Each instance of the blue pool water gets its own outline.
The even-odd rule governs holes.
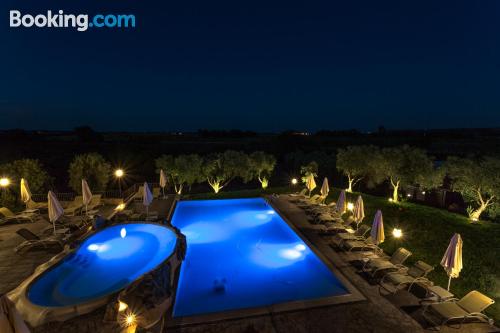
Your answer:
[[[152,270],[167,258],[173,252],[176,242],[176,234],[169,229],[155,224],[126,224],[109,227],[91,236],[82,243],[75,253],[64,259],[52,269],[41,275],[29,288],[28,297],[34,304],[52,307],[77,305],[115,292],[125,287],[142,275]]]
[[[182,265],[174,308],[174,317],[179,317],[231,310],[264,306],[292,301],[299,301],[348,294],[344,287],[327,267],[275,211],[264,199],[251,199],[190,201],[179,202],[175,210],[172,223],[186,235],[188,247],[185,260]]]

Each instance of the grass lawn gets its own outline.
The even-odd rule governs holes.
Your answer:
[[[440,265],[440,261],[454,232],[460,233],[463,239],[463,268],[458,279],[452,279],[450,291],[460,298],[471,290],[477,290],[495,299],[495,303],[485,312],[494,318],[497,324],[500,320],[500,224],[496,223],[483,222],[479,224],[471,224],[465,216],[460,215],[435,208],[407,202],[395,204],[384,198],[362,194],[364,200],[366,217],[364,223],[370,223],[377,209],[381,209],[383,213],[386,239],[381,246],[387,253],[391,253],[397,248],[402,246],[414,253],[408,260],[408,265],[420,259],[436,267],[429,277],[434,282],[446,288],[448,279],[447,275]],[[215,199],[253,197],[268,193],[283,193],[291,191],[289,186],[288,187],[272,188],[265,191],[259,189],[228,192],[198,194],[185,197],[191,199]],[[399,239],[392,238],[392,231],[394,227],[401,228],[403,232],[403,237]],[[328,201],[337,200],[339,189],[331,189]],[[348,200],[354,202],[359,193],[348,194]]]

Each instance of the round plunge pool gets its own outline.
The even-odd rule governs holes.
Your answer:
[[[161,225],[142,223],[111,226],[87,238],[76,251],[62,260],[56,265],[39,276],[29,287],[27,295],[29,300],[36,305],[46,307],[61,307],[72,306],[92,301],[114,293],[124,288],[144,274],[153,270],[170,256],[175,249],[177,237],[174,231]]]

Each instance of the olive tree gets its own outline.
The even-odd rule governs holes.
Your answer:
[[[238,177],[246,181],[251,180],[250,163],[248,155],[237,151],[228,150],[222,153],[211,154],[205,157],[202,167],[202,174],[216,194],[233,180]]]
[[[174,157],[171,155],[163,155],[154,161],[158,172],[158,174],[162,168],[171,181],[177,194],[181,194],[186,184],[190,189],[192,185],[198,182],[202,179],[201,169],[203,161],[199,155],[195,154],[191,154],[187,155],[181,155]]]
[[[307,164],[302,166],[301,167],[300,172],[302,176],[302,178],[301,178],[303,183],[306,183],[309,176],[312,175],[313,177],[317,177],[318,173],[318,163],[314,161],[312,161]]]
[[[352,192],[354,186],[364,178],[374,174],[373,163],[379,156],[380,152],[377,146],[350,146],[344,149],[339,149],[336,156],[337,162],[337,169],[347,177],[348,181],[348,185],[347,192]]]
[[[104,158],[104,157],[97,153],[89,153],[75,156],[69,167],[68,174],[69,172],[69,185],[76,193],[81,193],[81,180],[85,179],[92,190],[101,191],[105,190],[110,179],[111,169],[111,165]]]
[[[374,157],[372,165],[374,168],[376,183],[387,179],[390,183],[393,191],[392,198],[394,202],[399,202],[399,190],[402,185],[419,185],[425,188],[431,188],[439,185],[442,180],[438,171],[434,169],[433,159],[428,156],[425,151],[417,148],[410,147],[406,145],[405,146],[386,148],[382,149],[379,155]]]
[[[45,170],[42,164],[36,159],[20,159],[12,162],[0,165],[0,174],[7,176],[12,180],[18,182],[22,178],[27,179],[31,192],[35,193],[42,191],[47,184],[50,180],[50,176],[48,174]]]
[[[269,184],[269,179],[275,167],[276,163],[276,158],[272,155],[261,151],[257,151],[252,153],[249,157],[250,167],[250,171],[253,175],[260,182],[263,189],[267,188]]]
[[[447,175],[451,180],[453,189],[461,192],[464,198],[469,203],[468,212],[469,216],[472,221],[478,221],[481,216],[485,211],[495,208],[498,204],[498,199],[500,195],[500,158],[488,157],[476,160],[469,158],[449,157],[444,165]]]

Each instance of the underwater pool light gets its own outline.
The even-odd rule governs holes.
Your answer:
[[[127,233],[126,234],[126,230],[127,229],[123,228],[120,230],[120,234],[121,238],[125,238]]]

